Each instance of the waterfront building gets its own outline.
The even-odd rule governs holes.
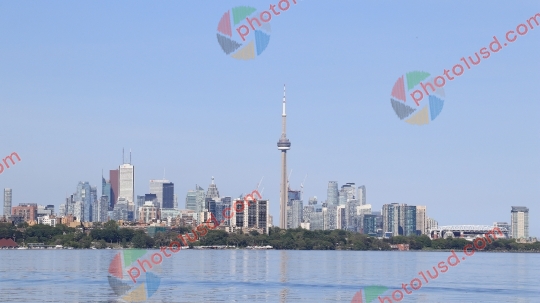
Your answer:
[[[511,213],[511,228],[512,238],[519,239],[529,239],[529,208],[522,206],[512,206]]]
[[[383,227],[383,234],[386,235],[389,233],[393,236],[398,236],[399,234],[400,213],[399,208],[399,203],[393,203],[391,204],[384,204],[382,209]]]
[[[428,234],[427,225],[427,217],[426,213],[427,209],[426,206],[416,206],[416,233],[419,235],[426,235]]]
[[[376,225],[377,235],[378,237],[382,237],[383,233],[383,222],[382,211],[372,211],[372,215],[375,215],[376,217]]]
[[[249,203],[250,200],[246,201],[242,199],[235,199],[232,205],[236,205],[236,210],[230,220],[230,225],[225,229],[230,232],[233,232],[239,229],[244,231],[257,230],[263,233],[268,233],[269,222],[268,218],[269,204],[269,200],[258,200],[255,202]],[[242,211],[242,204],[244,209]]]
[[[12,189],[8,188],[5,188],[4,191],[4,195],[3,214],[6,219],[12,214],[11,208],[12,210]]]
[[[416,235],[416,206],[409,205],[405,204],[392,203],[383,205],[382,213],[383,221],[383,233],[386,237],[386,235],[396,236],[401,235],[405,236]]]
[[[400,207],[400,233],[398,234],[405,236],[409,236],[416,235],[416,206],[408,205],[403,203]]]
[[[369,214],[366,214],[362,215],[362,220],[363,220],[361,233],[366,234],[372,236],[377,236],[377,220],[378,216],[377,215]]]

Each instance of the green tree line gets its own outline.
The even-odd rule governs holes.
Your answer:
[[[439,239],[431,240],[427,235],[417,236],[399,236],[386,239],[380,239],[362,234],[341,230],[320,230],[312,231],[299,228],[295,229],[281,229],[277,227],[269,228],[269,234],[261,234],[257,231],[228,233],[221,230],[211,230],[203,237],[192,243],[188,242],[189,246],[202,246],[227,245],[242,248],[249,246],[264,246],[269,245],[276,249],[299,250],[390,250],[392,244],[408,244],[411,250],[462,250],[470,241],[458,238]],[[25,223],[15,226],[5,223],[0,223],[0,238],[13,238],[20,246],[24,243],[43,243],[47,245],[61,245],[65,247],[82,248],[94,247],[100,249],[110,247],[139,248],[158,248],[169,245],[173,241],[183,242],[178,240],[178,236],[192,231],[189,227],[172,228],[164,232],[159,232],[153,237],[148,236],[143,230],[135,230],[119,226],[114,220],[101,224],[97,224],[90,230],[83,228],[71,228],[60,224],[55,227],[40,224],[29,226]],[[505,251],[540,252],[540,242],[532,243],[518,243],[513,239],[499,239],[487,245],[482,251]]]

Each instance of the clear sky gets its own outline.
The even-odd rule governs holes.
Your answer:
[[[222,195],[236,196],[252,191],[263,176],[264,197],[270,199],[274,223],[278,225],[280,157],[276,144],[281,132],[281,103],[283,84],[287,85],[288,136],[293,145],[288,153],[288,169],[292,169],[291,186],[298,189],[305,176],[304,203],[311,195],[325,201],[328,181],[353,182],[367,187],[367,201],[378,211],[386,202],[427,205],[428,215],[443,224],[491,224],[496,221],[510,221],[510,206],[527,206],[530,210],[530,229],[532,236],[540,236],[540,92],[540,25],[445,85],[446,97],[442,113],[427,125],[411,125],[399,120],[391,107],[390,94],[395,81],[405,73],[418,70],[438,75],[491,43],[496,35],[502,41],[506,33],[540,12],[538,0],[512,2],[472,1],[300,1],[271,20],[271,41],[261,55],[247,62],[226,56],[216,40],[218,21],[229,8],[247,4],[263,11],[279,1],[56,1],[52,2],[4,1],[0,3],[0,128],[0,157],[17,152],[23,160],[0,174],[0,186],[13,188],[13,205],[25,202],[60,205],[81,180],[101,188],[101,171],[118,168],[122,161],[122,148],[131,149],[136,178],[136,195],[149,192],[148,180],[165,177],[173,182],[183,208],[186,192],[197,184],[207,189],[213,175]]]

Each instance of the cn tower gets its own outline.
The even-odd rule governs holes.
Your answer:
[[[286,107],[285,84],[284,86],[284,92],[282,106],[282,133],[280,138],[277,144],[278,148],[281,152],[281,176],[280,199],[280,228],[285,229],[287,228],[287,212],[286,208],[287,204],[287,191],[288,193],[287,184],[287,177],[286,170],[287,172],[286,161],[286,154],[289,149],[291,145],[290,141],[286,138]]]

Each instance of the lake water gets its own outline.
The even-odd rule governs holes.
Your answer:
[[[420,277],[419,272],[433,271],[432,267],[442,261],[446,263],[451,252],[372,252],[348,251],[204,250],[182,250],[147,271],[159,276],[159,288],[146,302],[351,302],[355,293],[372,285],[383,286],[390,289],[380,296],[391,296],[392,292],[402,288],[402,283],[409,284],[412,279]],[[0,250],[0,302],[122,302],[112,289],[108,279],[109,266],[116,254],[127,254],[119,250]],[[458,252],[460,263],[434,279],[428,278],[428,282],[405,296],[400,302],[540,302],[540,254],[506,253],[477,253],[463,260],[464,253]],[[126,267],[123,272],[125,284],[133,283],[125,270],[132,267]],[[147,259],[159,250],[151,250],[139,260]]]

